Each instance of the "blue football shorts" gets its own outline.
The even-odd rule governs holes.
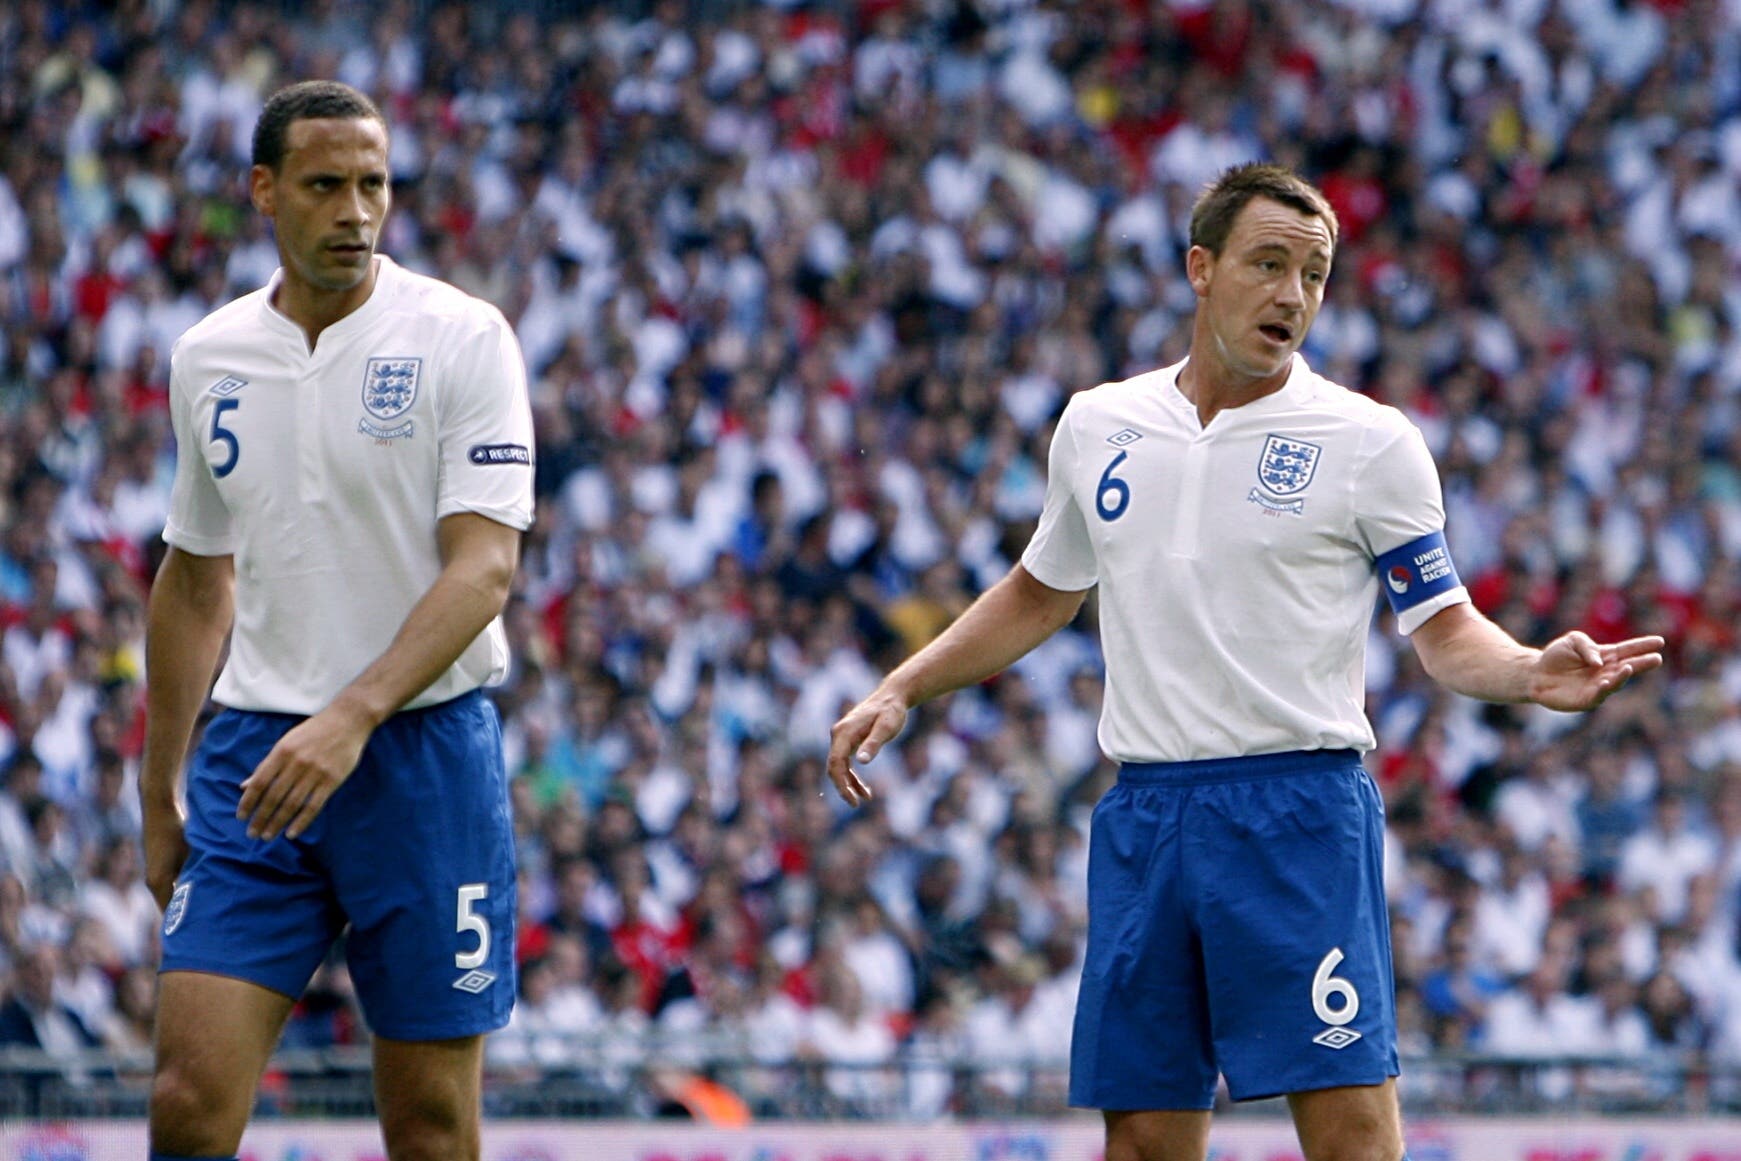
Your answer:
[[[225,709],[210,722],[187,775],[187,835],[190,851],[164,918],[162,971],[188,970],[238,978],[297,998],[348,924],[347,963],[370,1030],[393,1040],[433,1040],[472,1036],[506,1025],[515,993],[516,876],[499,722],[493,705],[476,690],[439,705],[396,713],[373,733],[356,768],[300,838],[251,839],[236,812],[243,782],[287,731],[304,719],[295,715]]]
[[[1088,943],[1072,1041],[1070,1104],[1108,1110],[1192,1110],[1212,1107],[1218,1071],[1237,1101],[1337,1086],[1378,1084],[1399,1072],[1388,918],[1382,880],[1383,804],[1356,751],[1289,752],[1226,760],[1126,766],[1093,812],[1090,843]]]

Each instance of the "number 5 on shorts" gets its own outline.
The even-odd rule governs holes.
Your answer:
[[[470,952],[457,952],[454,958],[456,967],[462,969],[475,969],[486,963],[491,945],[491,935],[488,919],[472,910],[474,903],[488,898],[488,884],[484,883],[463,884],[458,888],[457,903],[457,931],[462,935],[468,932],[475,932],[478,938],[477,948]]]
[[[1311,994],[1315,1015],[1327,1024],[1338,1027],[1348,1024],[1357,1016],[1360,1006],[1359,996],[1353,984],[1348,980],[1331,974],[1344,960],[1344,954],[1339,947],[1331,950],[1320,963],[1313,978]],[[1330,1001],[1333,996],[1341,997],[1340,1007],[1332,1007]]]

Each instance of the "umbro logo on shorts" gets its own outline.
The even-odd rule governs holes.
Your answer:
[[[1330,1048],[1339,1050],[1348,1046],[1359,1040],[1363,1036],[1360,1032],[1344,1027],[1332,1027],[1326,1029],[1318,1035],[1313,1038],[1313,1042]]]
[[[493,973],[480,970],[473,970],[456,980],[452,986],[456,989],[475,995],[480,993],[496,980],[497,976]]]

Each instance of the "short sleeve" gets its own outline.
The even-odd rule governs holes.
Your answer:
[[[199,556],[225,556],[235,552],[232,518],[216,486],[194,416],[193,400],[182,377],[178,351],[172,353],[169,403],[176,448],[176,461],[168,517],[162,539],[178,549]]]
[[[456,350],[443,380],[440,419],[440,478],[437,519],[462,512],[471,512],[524,531],[533,519],[533,433],[524,361],[516,338],[500,312],[490,308],[488,323]]]
[[[1098,579],[1098,566],[1089,529],[1074,492],[1077,463],[1072,407],[1067,406],[1053,435],[1048,458],[1048,475],[1045,500],[1039,524],[1020,560],[1025,569],[1045,586],[1062,591],[1081,591],[1093,587]]]
[[[1459,582],[1443,536],[1445,520],[1442,492],[1437,470],[1422,435],[1413,425],[1401,420],[1401,425],[1363,466],[1356,488],[1356,518],[1359,537],[1381,575],[1381,585],[1396,612],[1400,631],[1409,635],[1443,608],[1470,600],[1466,588]]]

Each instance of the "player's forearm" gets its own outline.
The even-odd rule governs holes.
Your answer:
[[[884,687],[895,692],[910,707],[983,680],[1007,668],[1073,619],[1087,592],[1065,592],[1043,585],[1019,564],[983,595],[938,637],[886,677]]]
[[[1514,703],[1529,701],[1540,651],[1520,644],[1469,604],[1448,607],[1415,631],[1414,644],[1428,675],[1440,684],[1457,693],[1485,701]]]
[[[193,558],[172,549],[155,579],[148,604],[146,640],[146,734],[138,789],[146,806],[172,805],[194,724],[207,697],[233,615],[233,569],[228,558]]]
[[[439,679],[503,610],[512,585],[513,563],[504,568],[491,561],[462,560],[449,563],[411,611],[386,651],[334,699],[333,706],[357,715],[372,730]]]

